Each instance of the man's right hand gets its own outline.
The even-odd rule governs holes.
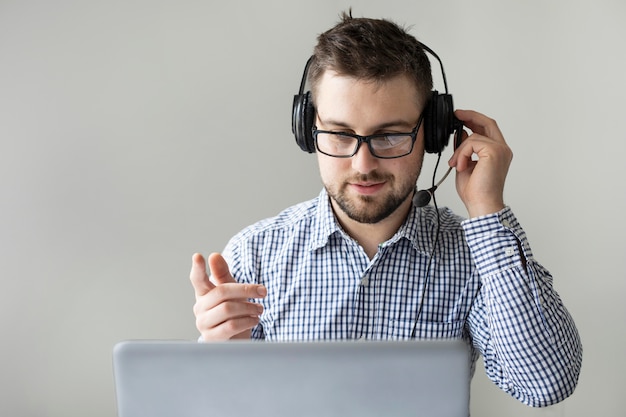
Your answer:
[[[211,278],[207,273],[205,258],[201,254],[195,253],[192,258],[190,277],[195,293],[196,301],[193,308],[196,319],[196,326],[204,341],[218,341],[232,339],[249,339],[253,327],[259,323],[259,316],[263,310],[262,305],[247,301],[251,299],[264,298],[267,294],[266,288],[262,285],[237,283],[230,273],[228,265],[223,257],[216,253],[209,255],[208,262]]]

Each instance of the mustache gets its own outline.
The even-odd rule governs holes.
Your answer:
[[[380,182],[387,181],[393,178],[393,176],[389,175],[382,174],[377,171],[373,171],[367,174],[359,174],[351,177],[347,179],[347,182],[353,183],[364,182]]]

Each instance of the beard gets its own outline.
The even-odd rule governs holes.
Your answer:
[[[415,190],[415,181],[408,181],[404,184],[400,184],[400,189],[392,189],[389,193],[383,196],[368,196],[364,195],[350,196],[347,192],[349,181],[346,181],[339,186],[334,188],[327,184],[325,184],[326,191],[330,197],[349,218],[359,223],[372,224],[380,222],[388,217],[397,210],[400,206]],[[355,178],[353,182],[384,181],[394,186],[395,180],[394,176],[383,176],[374,171],[367,175],[361,175]]]

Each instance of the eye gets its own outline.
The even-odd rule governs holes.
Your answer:
[[[354,141],[354,137],[350,136],[350,134],[345,132],[332,132],[328,135],[332,141],[339,142],[350,142]]]
[[[332,134],[337,140],[352,140],[355,138],[353,137],[352,137],[350,133],[346,132],[339,132],[333,131]]]
[[[372,144],[376,147],[380,149],[385,149],[400,146],[408,141],[412,139],[410,135],[394,134],[387,134],[389,135],[379,136],[372,140]]]

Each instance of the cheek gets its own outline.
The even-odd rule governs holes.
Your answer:
[[[412,153],[408,155],[409,161],[408,168],[411,172],[416,172],[419,176],[423,162],[424,156],[423,141],[418,141],[420,142],[416,143]]]
[[[412,183],[416,182],[420,174],[421,169],[423,160],[423,156],[420,154],[412,155],[407,156],[407,159],[401,162],[400,165],[395,167],[393,172],[396,176],[397,181],[400,183]]]
[[[317,155],[318,161],[318,165],[321,177],[324,184],[335,182],[335,181],[342,171],[347,170],[342,166],[348,163],[349,165],[350,158],[334,158],[318,153]]]

